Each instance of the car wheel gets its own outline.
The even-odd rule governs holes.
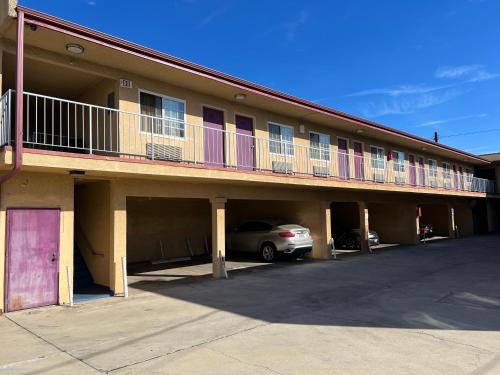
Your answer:
[[[269,243],[265,243],[267,244],[262,245],[261,251],[260,253],[263,260],[270,262],[274,261],[276,257],[276,251],[275,246]]]
[[[356,249],[357,248],[357,244],[355,239],[352,237],[350,237],[346,239],[346,248],[352,250]]]

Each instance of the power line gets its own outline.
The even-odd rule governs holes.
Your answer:
[[[488,129],[480,131],[473,131],[469,132],[459,133],[448,135],[440,136],[440,138],[447,138],[451,137],[464,136],[477,134],[493,132],[500,131],[500,128],[491,128],[493,129]]]

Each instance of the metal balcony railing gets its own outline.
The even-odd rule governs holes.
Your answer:
[[[157,117],[25,92],[24,97],[24,146],[32,148],[130,158],[137,158],[216,167],[237,169],[245,171],[266,172],[287,175],[311,176],[363,182],[403,185],[412,188],[438,188],[451,190],[495,193],[494,181],[478,178],[464,172],[456,172],[437,167],[410,165],[407,159],[403,162],[331,151],[329,146],[319,145],[312,147],[297,144],[292,140],[275,139],[269,134],[266,138],[246,135],[206,126],[189,124],[179,119]],[[11,117],[13,90],[4,93],[0,101],[1,115],[0,144],[11,144]]]

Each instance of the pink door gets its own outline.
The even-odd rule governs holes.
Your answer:
[[[6,311],[12,311],[54,304],[58,303],[58,269],[60,224],[59,226],[60,209],[7,209],[7,234],[6,287]]]
[[[415,159],[414,155],[409,155],[409,181],[410,185],[415,186],[416,184],[416,170]]]
[[[461,167],[459,167],[459,171],[460,185],[460,189],[463,190],[464,190],[464,181],[463,168]]]
[[[222,111],[210,108],[203,107],[204,142],[204,151],[205,163],[209,165],[220,166],[224,166],[224,115]]]
[[[349,162],[348,147],[347,140],[339,138],[338,141],[338,151],[339,173],[339,177],[341,178],[348,179],[349,177]]]
[[[255,141],[253,135],[253,120],[250,118],[238,115],[236,115],[236,142],[237,164],[237,169],[254,169],[254,157]]]
[[[452,169],[453,171],[454,190],[458,190],[458,178],[457,169],[456,165],[453,165]]]
[[[419,182],[420,186],[425,186],[426,183],[425,178],[425,172],[424,159],[423,157],[419,157],[418,160],[418,170]]]
[[[355,178],[358,180],[363,180],[364,178],[363,157],[363,148],[361,143],[359,142],[353,142],[354,156]]]

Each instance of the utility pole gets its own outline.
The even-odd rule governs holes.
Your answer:
[[[436,130],[434,133],[434,142],[438,143],[439,141],[438,133]]]

